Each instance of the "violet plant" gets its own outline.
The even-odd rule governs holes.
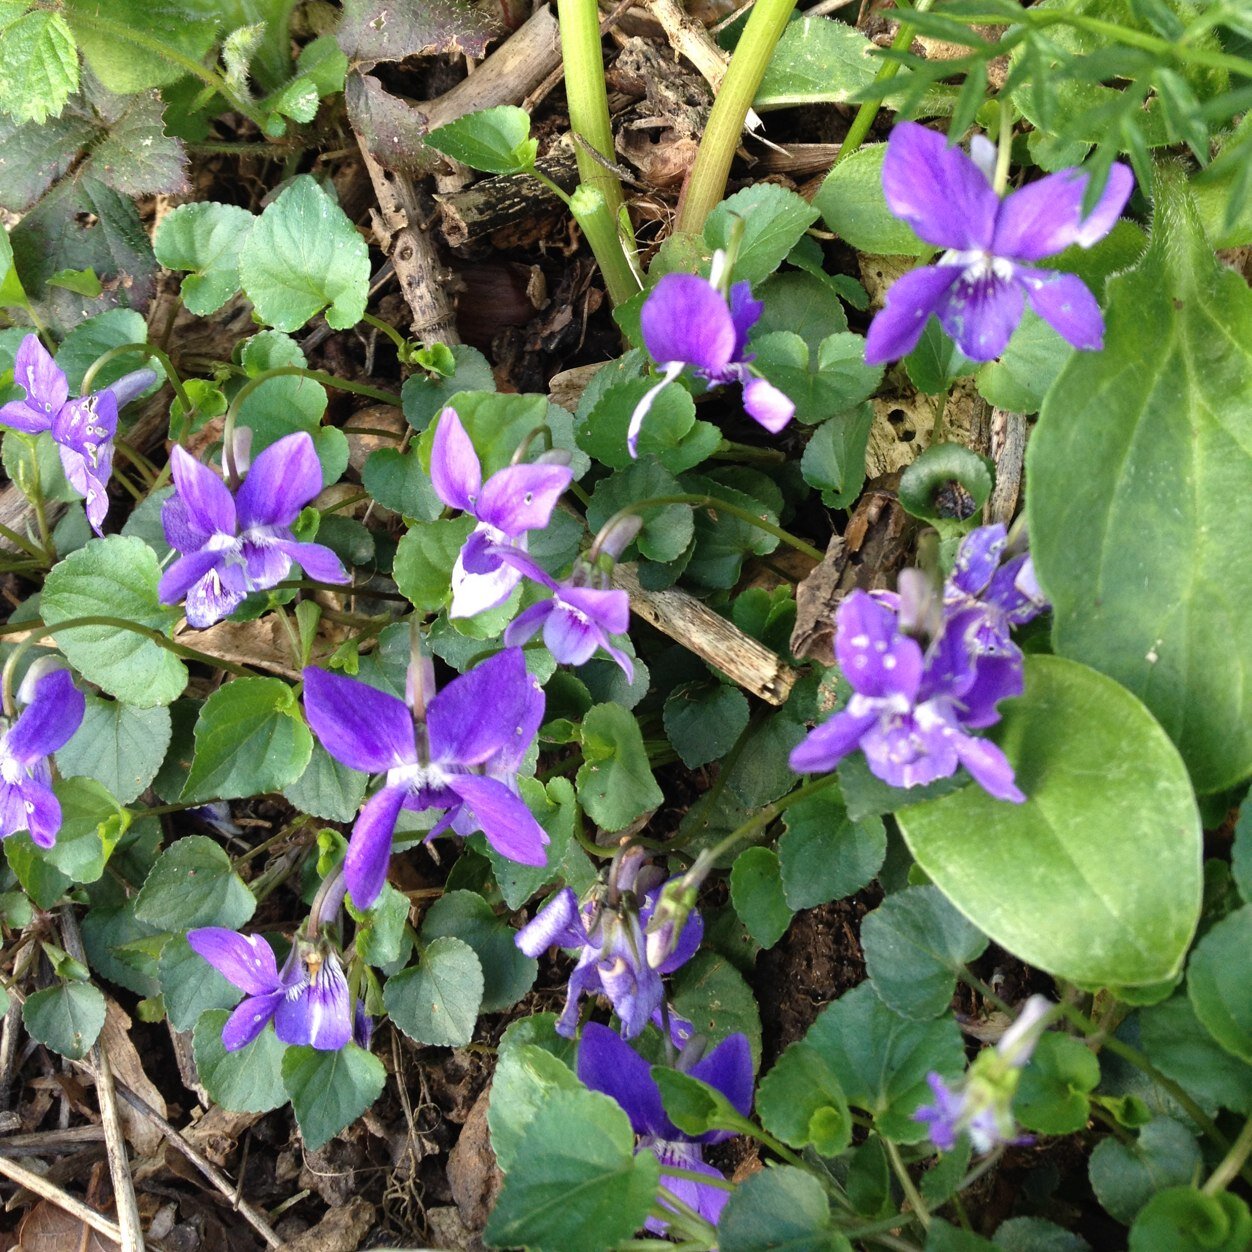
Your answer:
[[[635,457],[641,428],[658,394],[688,367],[712,387],[740,383],[745,411],[773,435],[784,428],[794,415],[794,404],[780,390],[750,367],[754,357],[748,350],[748,339],[765,306],[753,297],[748,282],[729,283],[730,262],[725,252],[714,254],[709,280],[692,274],[668,274],[660,279],[644,304],[640,316],[642,337],[647,350],[663,371],[663,378],[645,393],[632,412],[627,432],[627,448]]]
[[[86,699],[76,685],[69,669],[46,660],[32,665],[17,692],[18,700],[25,706],[15,720],[7,720],[0,738],[0,839],[26,830],[37,847],[52,848],[62,824],[62,808],[51,787],[52,775],[49,758],[66,744],[82,724]]]
[[[1134,187],[1130,167],[1114,162],[1099,200],[1088,212],[1083,209],[1090,175],[1074,169],[1059,170],[1002,198],[994,183],[996,149],[984,138],[971,145],[974,156],[948,144],[942,136],[915,123],[902,122],[893,129],[883,165],[883,191],[889,207],[927,243],[946,249],[935,266],[916,269],[895,282],[867,334],[865,357],[870,364],[905,357],[916,345],[932,313],[964,354],[974,361],[991,361],[1002,354],[1027,304],[1075,348],[1091,351],[1103,346],[1104,321],[1098,304],[1080,277],[1039,268],[1034,263],[1075,245],[1088,249],[1112,230]]]
[[[502,1180],[482,1240],[530,1249],[802,1246],[1062,1245],[1076,1195],[1084,1230],[1124,1227],[1134,1249],[1217,1230],[1232,1250],[1251,1239],[1252,1126],[1247,1125],[1248,692],[1247,283],[1215,259],[1249,243],[1241,188],[1248,30],[1235,4],[1143,6],[1096,20],[1073,4],[991,4],[977,33],[944,6],[911,5],[884,55],[851,21],[760,0],[740,37],[676,220],[647,278],[621,215],[671,207],[653,189],[615,205],[623,159],[603,98],[594,5],[561,3],[575,121],[584,185],[571,199],[616,308],[611,322],[594,287],[484,355],[461,344],[412,343],[368,304],[387,263],[316,178],[298,173],[264,205],[184,203],[162,216],[153,246],[198,317],[239,296],[264,327],[203,356],[186,319],[145,325],[151,258],[63,257],[49,218],[125,157],[92,81],[68,116],[101,122],[62,190],[13,212],[9,351],[20,396],[3,407],[5,469],[30,499],[5,494],[5,724],[0,740],[0,919],[15,1075],[105,1046],[106,999],[191,1041],[198,1100],[278,1112],[265,1127],[315,1153],[377,1102],[368,1133],[423,1143],[423,1184],[480,1093]],[[406,17],[382,31],[344,11],[342,46],[263,100],[238,35],[205,17],[209,43],[172,61],[233,106],[205,132],[274,134],[343,53],[348,125],[391,77],[363,73],[413,34]],[[716,208],[753,99],[783,140],[797,60],[835,43],[854,54],[823,67],[820,100],[862,101],[834,168],[810,202],[777,180],[750,181]],[[93,13],[17,7],[0,25],[16,146],[40,135],[16,68],[33,35],[108,77]],[[505,104],[427,144],[501,175],[531,170],[552,128]],[[901,488],[902,507],[939,530],[914,533],[884,473],[942,434],[972,445],[924,514]],[[118,429],[117,409],[155,379],[150,370],[92,389],[116,356],[158,359],[172,388],[169,430]],[[751,422],[735,444],[687,403],[656,403],[685,374],[710,391],[735,386]],[[145,227],[116,188],[66,238],[137,240]],[[141,1246],[124,1190],[137,1177],[111,1149],[119,1246]],[[931,261],[897,281],[875,310],[877,257],[907,251]],[[241,1210],[272,1245],[274,1205],[244,1204],[254,1176],[228,1155]],[[151,167],[181,168],[182,143],[154,122]],[[987,1212],[974,1183],[996,1170],[1012,1216]],[[883,100],[901,111],[885,145],[861,148]],[[943,63],[912,55],[914,34],[968,49]],[[906,120],[908,100],[950,115],[950,136]],[[979,92],[992,55],[1010,66],[994,101]],[[972,123],[999,125],[1000,144],[959,144]],[[213,446],[222,416],[223,476],[187,448]],[[9,1088],[23,1118],[47,1107]],[[165,106],[146,93],[130,125]],[[262,936],[293,936],[284,961]],[[165,1036],[145,1024],[143,1060]],[[640,385],[640,349],[659,375]]]
[[[102,526],[108,510],[107,488],[111,473],[119,409],[148,388],[158,378],[152,370],[139,370],[96,392],[70,400],[67,378],[35,334],[24,336],[14,361],[14,379],[25,390],[25,397],[0,406],[0,424],[31,435],[50,431],[69,482],[84,499],[89,524],[98,536],[103,534]]]
[[[703,1160],[702,1145],[726,1141],[734,1132],[710,1131],[695,1137],[681,1133],[666,1114],[661,1091],[646,1061],[614,1032],[590,1022],[581,1033],[577,1061],[578,1078],[590,1089],[608,1094],[626,1111],[638,1140],[638,1150],[651,1152],[661,1164],[661,1184],[708,1223],[716,1227],[729,1193],[724,1188],[697,1180],[700,1175],[725,1181],[723,1173]],[[749,1042],[742,1033],[731,1034],[702,1056],[703,1047],[690,1042],[678,1058],[677,1068],[718,1091],[745,1118],[752,1112],[753,1068]],[[667,1234],[669,1223],[650,1216],[644,1227],[654,1234]],[[683,1170],[682,1174],[668,1174],[667,1169]],[[662,1208],[671,1207],[662,1199]]]
[[[568,466],[552,463],[507,466],[484,481],[478,456],[455,411],[449,407],[440,414],[431,453],[431,481],[438,496],[446,505],[472,515],[478,523],[463,547],[452,572],[452,602],[449,614],[454,617],[470,617],[503,603],[521,580],[522,571],[511,564],[499,548],[506,547],[525,552],[527,532],[547,526],[558,499],[573,479]]]
[[[350,579],[339,558],[324,545],[296,541],[291,529],[303,507],[321,490],[322,474],[311,438],[302,431],[279,440],[257,456],[238,488],[234,491],[212,470],[176,446],[170,456],[176,494],[162,508],[162,522],[168,544],[182,554],[163,572],[158,591],[162,604],[184,603],[188,624],[204,629],[230,615],[251,592],[272,588],[287,575],[294,561],[311,577],[323,582],[346,583]]]
[[[410,667],[406,702],[345,676],[318,669],[305,670],[305,710],[313,730],[330,755],[349,768],[386,775],[384,786],[364,805],[356,821],[343,868],[349,893],[358,910],[371,907],[385,884],[394,828],[401,810],[444,809],[428,839],[451,829],[463,834],[479,828],[500,855],[524,865],[545,865],[548,836],[513,789],[517,768],[535,736],[543,713],[544,697],[525,667],[520,649],[506,649],[435,693],[430,666],[418,663]]]

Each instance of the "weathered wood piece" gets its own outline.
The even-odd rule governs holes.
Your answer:
[[[554,193],[537,179],[523,174],[498,176],[482,180],[462,191],[435,197],[440,206],[442,231],[448,246],[459,247],[490,235],[496,231],[532,219],[538,215],[562,210],[563,206]],[[574,155],[564,153],[541,158],[535,163],[538,170],[567,192],[572,192],[579,179]]]
[[[616,565],[613,574],[614,583],[630,595],[631,610],[660,631],[723,672],[740,687],[776,706],[785,703],[797,676],[778,656],[697,599],[677,589],[651,591],[640,585],[633,565]]]

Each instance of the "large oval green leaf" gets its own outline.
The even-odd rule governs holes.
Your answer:
[[[1242,277],[1216,263],[1180,177],[1161,171],[1153,245],[1137,267],[1111,282],[1104,352],[1074,354],[1043,403],[1028,457],[1030,531],[1039,580],[1054,603],[1056,651],[1107,672],[1141,698],[1178,745],[1201,793],[1228,788],[1252,771],[1252,547],[1252,294]]]
[[[897,819],[915,859],[955,906],[995,941],[1029,964],[1084,985],[1133,986],[1167,978],[1178,972],[1197,922],[1201,900],[1201,824],[1186,769],[1174,745],[1140,702],[1117,683],[1083,665],[1057,657],[1027,657],[1025,695],[1009,704],[997,737],[1016,770],[1017,783],[1029,798],[1021,805],[997,801],[975,786],[898,811]]]

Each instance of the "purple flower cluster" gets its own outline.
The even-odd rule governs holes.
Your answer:
[[[663,378],[642,397],[631,416],[627,434],[628,451],[634,458],[642,425],[657,395],[689,366],[710,386],[742,384],[744,410],[771,433],[778,433],[792,418],[795,406],[789,398],[750,368],[753,355],[747,351],[748,339],[765,306],[751,295],[750,283],[740,282],[722,290],[728,262],[720,251],[715,255],[709,280],[690,274],[667,274],[660,279],[641,309],[641,329],[645,347],[663,371]]]
[[[632,848],[615,866],[608,907],[596,898],[581,906],[573,890],[567,887],[558,892],[516,936],[515,943],[528,956],[537,957],[553,946],[581,950],[569,980],[566,1006],[557,1023],[556,1032],[572,1039],[577,1031],[580,1002],[583,995],[605,995],[619,1019],[623,1037],[633,1038],[651,1022],[664,1026],[662,976],[675,971],[695,954],[704,933],[699,913],[691,912],[673,946],[655,966],[650,961],[644,934],[660,896],[662,884],[646,887],[651,871],[644,868],[642,851]],[[670,1014],[671,1033],[682,1039],[689,1037],[690,1025]]]
[[[0,839],[21,831],[28,831],[35,844],[46,849],[54,844],[62,822],[61,806],[51,788],[50,755],[62,748],[77,731],[85,714],[85,697],[74,684],[71,672],[51,658],[34,663],[19,688],[18,699],[27,706],[0,737]]]
[[[187,935],[189,946],[246,995],[223,1027],[222,1040],[226,1051],[240,1050],[255,1039],[272,1019],[280,1042],[337,1051],[353,1039],[355,1014],[339,956],[325,946],[297,940],[280,972],[271,946],[258,935],[243,935],[218,926],[190,930]]]
[[[176,494],[163,506],[162,519],[167,543],[182,554],[162,575],[158,591],[161,603],[174,604],[184,600],[188,624],[198,628],[208,627],[232,613],[250,592],[272,588],[287,575],[294,560],[316,581],[346,583],[350,579],[338,557],[322,544],[296,542],[291,529],[303,507],[322,490],[322,473],[311,437],[303,431],[282,438],[259,453],[235,494],[216,473],[175,445],[170,456]]]
[[[84,497],[88,522],[99,536],[108,507],[107,484],[110,477],[119,409],[157,380],[155,372],[144,369],[128,375],[102,390],[70,400],[67,377],[33,333],[24,338],[15,356],[14,379],[27,392],[23,399],[9,402],[0,409],[0,422],[30,435],[50,431],[57,446],[65,473],[72,486]]]
[[[998,746],[968,733],[998,722],[997,702],[1022,692],[1022,655],[1009,636],[1009,627],[1028,621],[1045,608],[1028,556],[1020,555],[1000,564],[1008,540],[1003,525],[977,528],[963,541],[937,613],[930,613],[922,576],[901,579],[902,593],[853,591],[836,610],[836,659],[854,692],[846,707],[809,734],[791,753],[791,768],[804,773],[830,771],[848,754],[860,747],[873,773],[895,787],[916,787],[954,774],[960,765],[994,798],[1021,803],[1026,798],[1014,783],[1012,767]],[[908,630],[937,616],[926,648]]]
[[[510,465],[483,481],[481,463],[469,437],[453,408],[445,408],[439,417],[432,446],[430,473],[437,496],[448,506],[470,514],[478,523],[465,543],[453,569],[451,617],[469,617],[502,604],[522,579],[522,571],[507,561],[508,552],[525,552],[527,533],[547,526],[559,498],[572,482],[572,472],[565,464],[545,463]]]
[[[503,603],[524,577],[554,593],[552,598],[530,607],[508,626],[503,640],[508,647],[521,646],[542,628],[545,645],[560,664],[583,665],[599,648],[603,650],[633,679],[633,666],[628,656],[611,644],[609,636],[627,631],[630,600],[625,592],[608,588],[606,576],[580,559],[568,581],[555,581],[527,555],[527,533],[547,526],[559,498],[573,480],[568,466],[552,461],[507,466],[483,482],[480,461],[455,411],[449,407],[441,412],[432,445],[431,474],[437,495],[445,504],[469,513],[479,522],[463,546],[453,570],[451,617],[471,616]]]
[[[545,865],[548,836],[516,793],[516,772],[537,733],[544,711],[544,695],[528,672],[519,649],[506,649],[433,693],[433,674],[410,669],[408,703],[363,682],[315,668],[304,670],[305,710],[310,725],[330,755],[350,768],[386,776],[385,785],[364,805],[356,821],[343,869],[354,906],[366,910],[379,897],[386,879],[395,825],[401,810],[444,809],[429,838],[451,829],[463,835],[480,829],[494,849],[504,857],[526,865]]]
[[[916,269],[900,278],[890,289],[884,309],[874,319],[867,336],[865,360],[872,364],[898,359],[913,351],[932,313],[966,356],[975,361],[989,361],[1001,355],[1022,317],[1025,302],[1075,348],[1093,350],[1103,346],[1103,317],[1094,296],[1075,275],[1038,268],[1034,263],[1074,245],[1088,248],[1112,230],[1134,187],[1129,167],[1113,163],[1105,188],[1090,214],[1081,211],[1090,175],[1068,168],[1029,184],[1001,199],[990,182],[996,150],[983,138],[972,157],[949,145],[945,137],[915,123],[901,122],[891,132],[883,167],[883,192],[892,213],[906,221],[924,242],[946,249],[935,266]]]
[[[652,1152],[661,1164],[661,1183],[679,1200],[715,1226],[730,1192],[722,1188],[666,1173],[666,1166],[724,1180],[722,1173],[702,1160],[701,1145],[723,1142],[734,1132],[714,1131],[693,1137],[682,1133],[665,1114],[660,1089],[647,1062],[611,1030],[593,1022],[584,1027],[577,1057],[577,1075],[587,1087],[611,1096],[627,1114],[638,1140],[638,1149]],[[720,1092],[745,1119],[752,1112],[753,1068],[749,1043],[745,1034],[731,1034],[703,1057],[693,1040],[680,1054],[677,1068]],[[649,1217],[645,1227],[654,1234],[665,1234],[668,1223]]]

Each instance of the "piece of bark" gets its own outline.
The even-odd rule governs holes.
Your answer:
[[[563,211],[564,207],[554,193],[536,179],[526,174],[499,176],[482,180],[461,192],[436,196],[441,212],[441,229],[448,246],[459,247],[541,214]],[[540,158],[535,164],[538,170],[567,192],[572,192],[578,183],[577,163],[572,154],[561,153]]]
[[[984,522],[988,524],[999,523],[1007,526],[1012,520],[1018,503],[1027,439],[1027,423],[1025,415],[993,408],[990,431],[990,452],[996,467],[995,483],[984,513]]]
[[[778,656],[697,599],[675,588],[653,591],[643,588],[632,565],[616,565],[613,574],[614,583],[629,594],[632,611],[660,631],[723,672],[740,687],[776,706],[784,704],[797,676]]]
[[[479,1094],[469,1113],[450,1155],[446,1172],[450,1191],[465,1225],[476,1232],[484,1229],[504,1181],[491,1144],[487,1119],[490,1091],[489,1085]]]
[[[916,524],[902,508],[896,496],[897,474],[877,481],[862,495],[842,536],[833,537],[822,562],[796,588],[797,618],[789,645],[796,659],[812,659],[829,666],[834,664],[834,614],[840,602],[856,587],[867,591],[891,588],[908,554]]]
[[[375,1224],[375,1207],[361,1196],[354,1196],[343,1206],[330,1209],[316,1225],[295,1238],[284,1242],[278,1247],[278,1252],[356,1252]]]
[[[425,117],[428,130],[433,130],[470,113],[501,105],[518,103],[559,65],[561,60],[559,26],[556,17],[547,5],[540,5],[528,20],[474,69],[473,73],[438,98],[418,106]]]
[[[106,997],[106,1019],[99,1038],[99,1046],[108,1058],[116,1079],[139,1095],[163,1116],[169,1115],[163,1096],[147,1075],[129,1033],[132,1025],[131,1018],[112,997]],[[155,1156],[164,1141],[160,1131],[128,1105],[120,1104],[119,1113],[126,1138],[141,1156]]]

